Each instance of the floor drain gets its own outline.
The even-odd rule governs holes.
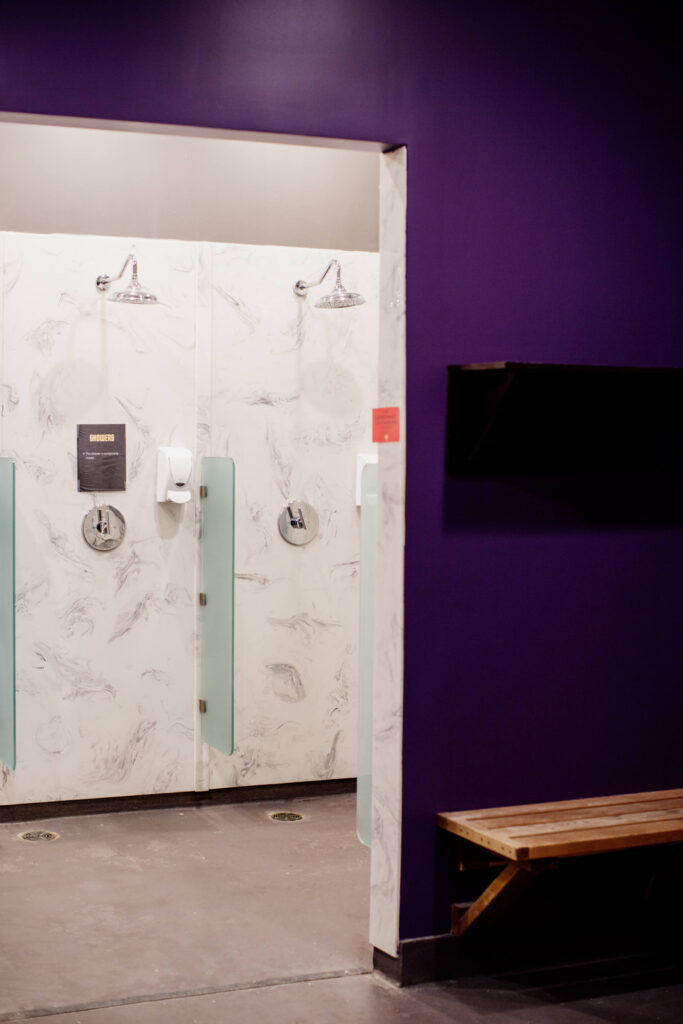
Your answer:
[[[59,834],[55,832],[40,830],[32,830],[34,831],[29,831],[19,834],[19,839],[30,841],[51,841],[59,838]]]
[[[284,811],[279,812],[270,812],[269,816],[273,821],[282,822],[288,822],[303,821],[303,815],[296,812]]]

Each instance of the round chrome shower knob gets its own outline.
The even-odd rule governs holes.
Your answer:
[[[117,548],[124,538],[126,529],[125,518],[119,510],[109,505],[98,505],[89,511],[83,519],[82,530],[84,539],[94,550],[107,551]]]

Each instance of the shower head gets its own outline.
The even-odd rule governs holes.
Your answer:
[[[141,287],[137,278],[133,278],[128,287],[121,291],[114,292],[110,301],[134,304],[149,304],[158,302],[156,295],[147,292]]]
[[[307,283],[301,280],[297,281],[294,286],[295,295],[303,296],[309,288],[319,286],[331,268],[336,268],[336,281],[332,292],[315,303],[316,308],[331,309],[361,305],[366,301],[359,293],[349,292],[342,286],[340,262],[336,259],[332,259],[328,264],[319,281]]]
[[[143,289],[138,278],[138,267],[137,258],[131,253],[127,258],[118,276],[113,278],[106,275],[99,275],[95,283],[99,291],[105,291],[109,288],[110,284],[122,277],[129,263],[132,263],[131,281],[128,286],[121,291],[115,292],[111,297],[111,301],[121,302],[133,304],[149,304],[157,302],[157,297]]]
[[[364,298],[358,293],[346,291],[343,287],[336,286],[330,294],[323,297],[315,304],[316,308],[326,309],[337,308],[341,308],[360,305],[365,302]]]

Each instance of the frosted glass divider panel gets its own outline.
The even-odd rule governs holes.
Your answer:
[[[0,760],[12,770],[16,768],[15,685],[15,597],[14,532],[14,487],[15,467],[11,460],[0,457]]]
[[[200,632],[200,700],[205,702],[205,709],[201,716],[201,740],[224,754],[232,754],[234,745],[234,519],[234,495],[235,469],[233,459],[225,457],[203,457],[201,465],[201,482],[200,577],[201,581]]]
[[[365,464],[361,473],[360,614],[359,643],[359,695],[358,699],[359,715],[357,799],[357,835],[366,846],[371,846],[372,811],[373,692],[376,572],[377,552],[377,492],[378,470],[377,464]]]

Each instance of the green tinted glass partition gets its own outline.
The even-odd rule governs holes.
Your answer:
[[[201,718],[201,737],[204,742],[226,754],[232,754],[234,745],[233,708],[234,571],[234,489],[235,473],[233,460],[226,457],[206,457],[202,459],[201,480],[202,487],[200,549],[201,580],[200,633],[200,698],[204,703]]]
[[[14,553],[14,462],[5,458],[0,458],[0,760],[12,770],[16,767],[15,699],[15,578]]]
[[[376,464],[368,464],[363,468],[361,480],[360,601],[359,666],[359,722],[358,745],[357,816],[357,831],[359,839],[367,846],[371,846],[372,803],[373,690],[377,529],[377,489],[378,469]]]

